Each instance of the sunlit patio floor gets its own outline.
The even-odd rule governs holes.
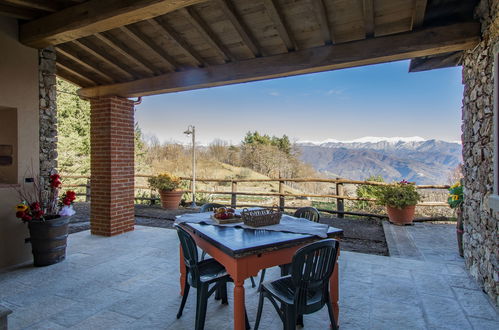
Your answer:
[[[175,316],[179,305],[178,242],[175,230],[137,226],[135,231],[111,238],[93,236],[87,231],[70,235],[66,261],[52,266],[37,268],[28,265],[0,273],[0,304],[14,311],[9,317],[9,329],[194,329],[195,293],[191,293],[183,317],[177,321]],[[454,239],[452,228],[443,230],[431,231],[421,224],[406,228],[415,245],[424,244],[424,253],[416,258],[386,257],[343,251],[340,258],[340,329],[499,329],[499,318],[496,310],[476,284],[466,273],[462,259],[439,254],[439,243],[432,247],[427,243]],[[206,329],[232,329],[232,287],[229,287],[229,306],[223,305],[212,299],[208,306]],[[316,314],[305,316],[305,329],[329,329],[326,307]],[[270,303],[266,303],[260,329],[280,329],[282,325]],[[254,324],[258,295],[247,280],[246,287],[246,300],[250,323]],[[267,279],[278,277],[278,268],[268,272]],[[430,241],[424,232],[433,235]]]

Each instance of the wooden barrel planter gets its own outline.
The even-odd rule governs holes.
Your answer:
[[[31,242],[32,248],[32,252],[34,259],[34,266],[46,266],[61,262],[65,259],[68,233],[68,225],[71,217],[67,216],[63,217],[59,216],[55,216],[41,221],[30,221],[28,224],[30,235],[29,241]]]

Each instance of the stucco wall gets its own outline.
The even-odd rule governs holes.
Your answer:
[[[488,200],[493,191],[494,178],[493,163],[494,156],[493,107],[493,91],[494,87],[493,66],[493,46],[499,42],[499,6],[498,1],[490,0],[482,0],[476,11],[476,15],[482,23],[482,40],[476,48],[466,52],[463,61],[463,81],[465,85],[463,100],[463,133],[464,185],[465,189],[464,208],[464,253],[466,265],[472,275],[479,282],[490,297],[499,305],[498,228],[499,212],[491,211]]]
[[[39,113],[38,82],[38,51],[24,46],[18,42],[17,33],[18,29],[16,20],[0,17],[0,42],[2,53],[0,60],[0,107],[16,108],[18,121],[18,158],[19,162],[18,175],[18,183],[22,184],[27,171],[33,169],[37,175],[39,166]],[[14,217],[14,205],[18,202],[17,195],[3,184],[0,188],[0,268],[30,260],[30,244],[24,244],[24,238],[28,237],[27,226]]]

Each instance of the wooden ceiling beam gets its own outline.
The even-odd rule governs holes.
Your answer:
[[[91,71],[87,70],[87,66],[84,66],[77,62],[67,57],[61,52],[56,50],[57,63],[63,66],[68,70],[71,70],[72,74],[78,73],[82,77],[84,77],[90,81],[94,82],[94,85],[99,85],[108,83],[106,79],[102,79],[100,75],[95,74],[93,70]]]
[[[56,69],[57,71],[61,70],[68,73],[77,78],[78,78],[79,82],[78,85],[88,85],[90,86],[97,85],[97,82],[90,78],[80,73],[65,65],[60,62],[56,62]]]
[[[95,34],[95,37],[117,52],[122,56],[135,64],[146,72],[151,75],[156,75],[159,73],[157,68],[145,58],[132,49],[127,45],[123,42],[109,33],[107,32]]]
[[[164,38],[169,39],[175,42],[179,48],[181,48],[184,53],[190,57],[196,62],[198,66],[207,66],[208,64],[193,48],[193,47],[186,42],[177,32],[166,23],[164,21],[160,21],[158,18],[154,18],[146,21],[155,28],[157,32],[163,36]]]
[[[19,40],[26,45],[36,48],[43,48],[51,45],[55,45],[119,27],[168,13],[187,6],[206,1],[207,0],[178,0],[174,1],[154,0],[137,0],[133,1],[111,0],[90,0],[58,11],[21,25],[20,27]]]
[[[112,83],[117,82],[113,78],[106,73],[102,71],[94,65],[89,64],[89,62],[80,58],[79,54],[70,49],[65,43],[64,45],[60,45],[56,47],[57,54],[57,60],[61,54],[65,57],[81,66],[97,75],[101,77],[101,79],[107,83]]]
[[[278,3],[276,0],[263,0],[266,10],[275,27],[284,43],[288,51],[299,50],[298,45],[292,34],[288,24]]]
[[[26,20],[30,20],[37,17],[44,14],[42,11],[25,8],[23,8],[2,4],[0,4],[0,15],[18,19]]]
[[[427,4],[427,0],[414,0],[414,5],[412,19],[411,30],[419,27],[423,25],[424,19]]]
[[[230,52],[227,48],[220,40],[215,34],[209,26],[204,21],[198,13],[192,8],[182,8],[180,10],[185,17],[195,28],[203,37],[218,53],[226,62],[231,61],[235,61],[236,59]]]
[[[426,57],[420,58],[416,58],[411,60],[409,68],[409,72],[418,72],[436,69],[443,68],[452,67],[460,65],[463,55],[461,51],[444,54],[437,56]]]
[[[251,59],[179,72],[174,72],[156,77],[143,79],[135,81],[105,86],[98,86],[81,89],[78,93],[83,97],[94,97],[110,95],[116,95],[124,97],[133,97],[190,90],[281,77],[387,62],[469,49],[477,45],[480,39],[480,23],[471,22],[424,29],[418,31],[367,39],[334,45],[330,45],[271,56]]]
[[[50,12],[54,12],[59,10],[63,8],[60,5],[57,1],[41,0],[4,0],[4,2],[5,2],[16,5],[33,9]]]
[[[217,0],[217,2],[226,16],[237,31],[243,42],[250,50],[253,54],[254,57],[260,57],[264,53],[262,49],[252,34],[250,30],[246,25],[234,6],[230,1],[226,0]]]
[[[118,72],[128,80],[136,79],[140,76],[136,73],[132,74],[130,71],[130,68],[119,61],[108,53],[86,41],[83,39],[76,41],[72,41],[70,44],[74,45],[99,60],[114,68]]]
[[[374,4],[374,0],[363,0],[363,14],[365,27],[365,31],[366,37],[373,37],[375,32],[375,19]]]
[[[331,31],[327,14],[327,11],[324,3],[323,0],[311,0],[312,2],[313,7],[318,19],[319,19],[321,31],[325,46],[334,43],[334,39],[331,33]]]
[[[165,64],[169,67],[171,71],[175,71],[179,69],[180,65],[178,62],[163,49],[160,47],[145,34],[141,31],[135,26],[131,25],[125,27],[121,27],[120,30],[122,31],[142,47],[146,49],[155,54],[162,59]]]

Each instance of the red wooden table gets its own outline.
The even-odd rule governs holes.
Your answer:
[[[227,227],[190,223],[182,223],[181,226],[189,232],[197,244],[201,248],[223,265],[224,265],[234,282],[234,330],[245,330],[245,297],[244,280],[252,276],[256,276],[260,270],[283,264],[290,263],[295,252],[301,247],[307,244],[322,239],[317,236],[291,233],[277,232],[260,229],[246,229],[235,227]],[[338,320],[339,311],[338,270],[338,264],[330,279],[330,293],[335,319]],[[181,295],[184,291],[185,267],[181,248],[180,250],[180,277]],[[344,232],[340,229],[329,227],[328,237],[340,239]]]

